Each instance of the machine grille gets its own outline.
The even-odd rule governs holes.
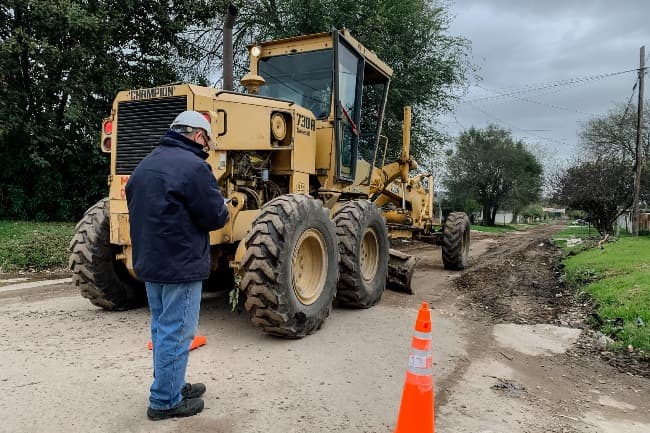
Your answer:
[[[160,138],[165,134],[174,118],[181,112],[187,110],[187,96],[178,96],[165,98],[130,101],[123,101],[118,104],[117,125],[116,170],[116,174],[123,175],[130,175],[141,160],[157,146]]]

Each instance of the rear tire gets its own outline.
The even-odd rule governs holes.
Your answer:
[[[461,212],[454,212],[449,214],[446,220],[443,228],[442,251],[442,256],[444,268],[450,270],[461,270],[466,268],[469,264],[470,240],[470,224],[469,219],[465,213]]]
[[[242,261],[243,276],[239,287],[246,295],[245,308],[251,315],[252,323],[267,333],[288,338],[299,338],[318,330],[329,314],[336,291],[338,272],[338,256],[335,227],[329,216],[329,212],[321,203],[306,195],[288,194],[269,201],[254,222],[252,229],[245,240],[246,252]]]
[[[341,207],[334,217],[337,233],[340,258],[339,266],[340,274],[336,299],[337,303],[346,307],[363,308],[369,308],[379,302],[386,286],[388,272],[389,254],[389,242],[386,224],[376,205],[368,201],[363,200],[349,201]]]
[[[109,202],[107,198],[101,200],[85,212],[84,216],[75,227],[75,234],[69,246],[71,253],[68,265],[73,272],[73,282],[80,290],[81,295],[89,300],[93,304],[108,310],[128,310],[146,305],[147,299],[144,284],[136,280],[130,275],[122,262],[115,259],[116,252],[110,243]]]

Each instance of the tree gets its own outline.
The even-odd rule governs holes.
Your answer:
[[[228,1],[186,0],[144,2],[137,0],[9,0],[0,6],[0,156],[5,163],[0,176],[0,217],[65,220],[79,217],[87,206],[104,195],[108,160],[99,150],[99,126],[103,117],[110,113],[111,103],[118,90],[159,85],[188,79],[199,84],[207,84],[221,60],[223,18]],[[443,143],[443,135],[431,127],[430,120],[441,111],[449,110],[455,94],[466,84],[469,44],[464,38],[448,35],[449,15],[444,7],[424,0],[389,1],[385,0],[241,0],[236,2],[240,12],[235,25],[236,63],[240,77],[247,67],[245,44],[253,42],[345,27],[395,69],[395,78],[391,86],[384,132],[390,139],[389,159],[397,156],[400,140],[402,105],[414,105],[412,148],[415,158],[431,159],[435,143]]]
[[[580,133],[581,145],[585,151],[586,162],[577,163],[558,178],[556,189],[556,196],[561,198],[572,207],[587,212],[592,221],[601,234],[609,233],[617,216],[631,206],[633,201],[632,193],[634,172],[636,164],[637,107],[633,104],[619,104],[609,111],[606,115],[595,117],[585,122]],[[650,131],[646,126],[650,111],[645,104],[641,149],[640,165],[642,170],[640,200],[648,202],[649,194],[648,165],[650,161]]]
[[[587,213],[588,218],[601,235],[611,233],[613,224],[618,216],[630,205],[632,193],[631,170],[629,164],[622,161],[604,159],[591,162],[584,162],[568,169],[560,178],[555,187],[554,199],[572,208],[581,210]]]
[[[521,170],[521,176],[516,176],[513,180],[511,194],[503,205],[512,210],[512,223],[518,222],[518,216],[527,205],[536,201],[540,198],[541,188],[543,181],[543,169],[541,164],[534,154],[527,149],[521,156],[521,160],[518,163]]]
[[[542,205],[537,203],[527,205],[521,212],[521,215],[529,222],[533,222],[537,219],[540,219],[544,217],[544,209]]]
[[[486,130],[472,128],[462,133],[459,137],[455,152],[450,157],[447,164],[448,173],[445,183],[451,195],[459,197],[463,200],[469,198],[479,202],[483,210],[483,222],[487,225],[494,225],[497,210],[508,202],[517,204],[522,207],[527,204],[538,200],[541,190],[543,168],[535,156],[528,150],[523,142],[513,140],[510,132],[491,124]]]
[[[108,160],[99,150],[99,127],[102,118],[109,114],[112,101],[118,90],[137,87],[147,87],[176,81],[180,78],[173,57],[189,58],[197,54],[182,33],[192,25],[206,23],[216,12],[208,1],[186,0],[170,2],[161,0],[145,2],[134,0],[10,0],[0,5],[0,156],[4,167],[0,174],[0,217],[52,220],[68,220],[79,217],[87,206],[105,195]]]
[[[633,104],[625,105],[619,104],[605,115],[592,118],[586,121],[582,126],[580,134],[581,145],[589,159],[617,159],[625,161],[635,161],[637,114],[637,106]],[[650,129],[646,125],[642,138],[642,159],[647,162],[650,155]],[[650,118],[650,100],[644,103],[644,119]]]
[[[458,211],[464,212],[469,218],[471,224],[475,224],[476,220],[480,215],[482,208],[480,203],[473,199],[463,196],[455,195],[448,198],[443,198],[440,203],[440,207],[444,217],[451,212]]]
[[[456,96],[465,86],[472,67],[468,60],[469,43],[465,38],[449,35],[448,28],[451,19],[443,3],[423,0],[406,0],[398,2],[389,0],[243,0],[236,3],[239,9],[234,31],[235,52],[239,54],[235,61],[236,76],[243,76],[248,67],[247,53],[244,47],[248,43],[347,28],[360,42],[373,51],[395,71],[390,87],[383,132],[389,139],[388,161],[398,157],[401,146],[401,127],[404,105],[414,106],[413,114],[411,147],[413,155],[422,165],[430,167],[436,164],[438,154],[434,151],[447,141],[447,137],[434,128],[436,116],[450,109]],[[207,73],[209,64],[221,63],[221,32],[218,17],[212,25],[213,31],[211,37],[198,30],[193,34],[212,42],[205,49],[203,61],[196,65]]]

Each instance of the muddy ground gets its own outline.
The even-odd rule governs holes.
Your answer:
[[[542,226],[528,231],[497,235],[473,234],[472,266],[462,273],[443,271],[439,248],[419,243],[401,244],[400,248],[421,258],[414,280],[415,295],[386,292],[380,304],[369,310],[335,309],[321,330],[305,339],[289,341],[269,337],[252,328],[245,315],[229,312],[227,297],[207,295],[203,299],[199,332],[208,336],[208,344],[191,353],[187,379],[207,383],[206,410],[196,417],[153,423],[144,416],[151,377],[147,309],[116,313],[103,312],[82,299],[69,284],[16,289],[16,278],[45,279],[53,275],[0,276],[0,432],[265,432],[392,432],[395,425],[414,320],[420,301],[430,302],[433,312],[437,432],[558,432],[646,433],[650,431],[650,384],[644,364],[617,363],[619,367],[609,365],[613,356],[598,348],[583,322],[589,303],[576,299],[561,283],[557,252],[549,243],[549,236],[560,227]]]

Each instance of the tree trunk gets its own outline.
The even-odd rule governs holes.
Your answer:
[[[511,224],[517,224],[518,222],[519,211],[517,210],[513,210],[512,218],[511,220]]]
[[[496,223],[496,216],[498,208],[495,205],[491,210],[491,216],[490,218],[491,224],[489,225],[494,226]]]
[[[483,218],[482,224],[485,225],[490,225],[488,226],[494,225],[490,218],[491,218],[491,209],[489,205],[490,204],[485,203],[483,204],[482,215],[482,220]]]

